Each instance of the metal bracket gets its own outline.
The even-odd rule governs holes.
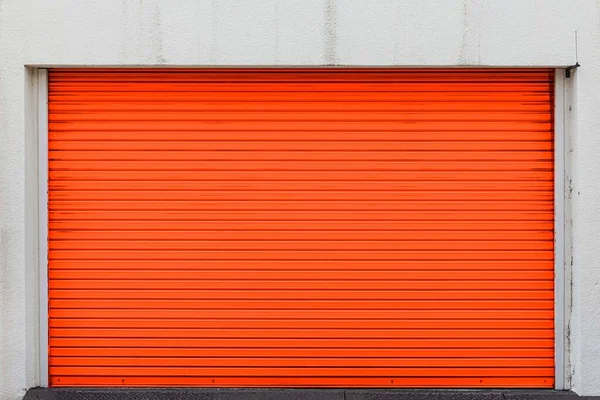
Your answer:
[[[574,65],[570,66],[565,69],[565,77],[567,78],[571,78],[571,70],[577,69],[580,65],[578,62]]]

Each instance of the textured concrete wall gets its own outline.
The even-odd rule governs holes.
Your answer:
[[[574,80],[571,98],[573,103],[571,113],[571,135],[572,179],[571,206],[573,230],[572,260],[573,272],[573,299],[571,325],[571,360],[573,371],[573,386],[578,393],[600,395],[600,112],[600,2],[590,2],[582,1],[579,10],[579,55],[581,64],[586,66],[579,69]]]
[[[191,65],[342,65],[403,66],[562,66],[572,64],[575,58],[573,31],[579,30],[579,55],[582,66],[571,86],[571,173],[569,177],[572,193],[570,213],[573,233],[573,303],[570,347],[574,389],[583,394],[600,394],[600,156],[600,4],[590,0],[368,0],[116,0],[90,1],[66,0],[0,0],[0,400],[18,398],[25,389],[40,382],[37,375],[35,252],[35,175],[35,138],[31,122],[35,109],[28,100],[34,96],[35,80],[31,78],[26,65]]]

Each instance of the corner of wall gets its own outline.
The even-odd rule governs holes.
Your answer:
[[[39,280],[38,261],[38,119],[38,89],[37,68],[25,67],[25,94],[24,125],[25,129],[24,136],[25,160],[25,191],[24,195],[25,215],[25,224],[24,228],[25,236],[25,279],[26,357],[26,382],[29,388],[40,385],[39,364],[39,295],[38,284]]]
[[[577,104],[576,99],[577,73],[572,70],[570,78],[565,79],[565,206],[565,318],[566,324],[565,347],[566,352],[565,365],[565,375],[566,387],[576,392],[580,386],[579,355],[579,314],[577,305],[578,281],[575,260],[576,255],[574,250],[576,243],[576,239],[574,235],[575,213],[577,198],[573,195],[577,192],[574,167],[577,154],[574,150],[577,142]]]

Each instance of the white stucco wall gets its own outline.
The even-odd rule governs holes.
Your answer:
[[[573,307],[570,329],[570,351],[573,389],[581,394],[600,394],[600,3],[592,0],[144,0],[0,0],[0,400],[14,399],[21,396],[26,388],[38,385],[36,332],[35,231],[30,222],[36,220],[34,194],[36,157],[30,150],[36,146],[30,117],[35,111],[28,99],[33,96],[34,84],[25,66],[98,65],[237,65],[477,66],[563,66],[575,63],[574,31],[579,30],[579,58],[582,65],[569,85],[572,109],[569,121],[572,148],[570,181],[572,197],[567,214],[572,218]]]

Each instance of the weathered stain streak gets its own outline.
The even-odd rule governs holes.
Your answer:
[[[155,3],[152,11],[151,20],[151,30],[150,43],[154,53],[155,62],[158,64],[163,64],[167,62],[163,55],[162,36],[160,7],[159,2]]]
[[[280,19],[279,11],[279,0],[275,2],[274,18],[275,38],[275,46],[274,57],[275,63],[279,63],[279,39],[280,41],[279,34],[280,29],[279,26],[279,17]]]
[[[469,0],[463,0],[463,9],[462,16],[463,20],[462,27],[462,33],[460,45],[460,50],[458,64],[463,65],[467,64],[467,60],[466,58],[467,52],[469,27],[468,26],[468,4],[467,4]]]
[[[327,0],[325,12],[325,38],[323,59],[326,65],[335,65],[339,63],[337,51],[337,13],[335,0]]]
[[[477,23],[473,24],[473,21],[477,21],[480,16],[473,13],[473,6],[479,6],[479,3],[468,0],[463,0],[462,9],[462,17],[463,21],[462,26],[462,33],[460,47],[458,65],[476,65],[481,63],[481,33]]]
[[[477,65],[481,64],[481,30],[478,22],[481,17],[481,3],[470,0],[463,0],[462,15],[462,34],[460,44],[460,51],[458,59],[458,65]]]
[[[211,28],[212,36],[210,52],[209,58],[209,62],[214,65],[217,63],[218,45],[217,29],[218,25],[218,13],[217,4],[218,0],[213,0],[211,3]]]

